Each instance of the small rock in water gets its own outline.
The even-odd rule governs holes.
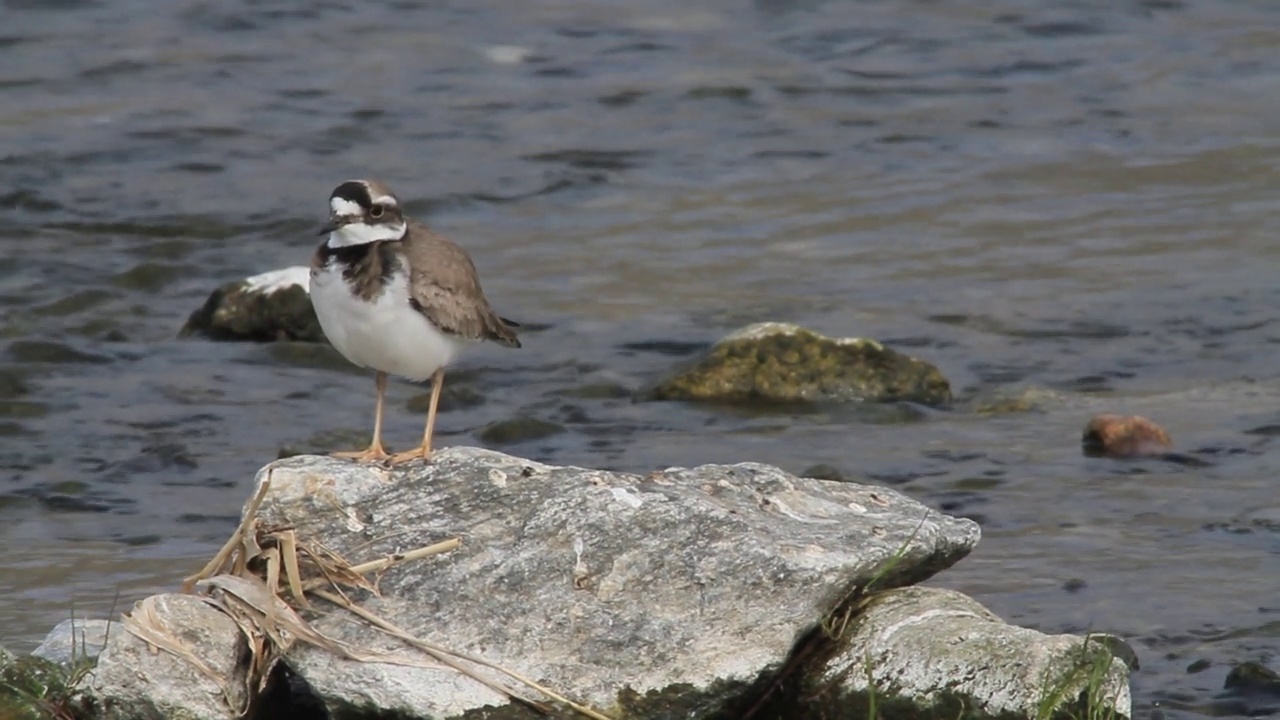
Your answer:
[[[1280,698],[1280,675],[1274,671],[1258,662],[1252,661],[1246,661],[1232,668],[1224,681],[1224,689],[1250,694],[1263,693]]]
[[[1082,443],[1084,454],[1095,457],[1129,458],[1161,455],[1171,450],[1172,443],[1166,431],[1155,423],[1141,416],[1123,416],[1115,414],[1099,414],[1090,419],[1083,432]]]
[[[839,482],[844,482],[848,480],[844,473],[839,469],[829,464],[818,464],[809,467],[799,474],[803,477]]]
[[[438,412],[447,412],[479,406],[485,402],[485,396],[472,387],[465,385],[453,385],[445,384],[442,389],[438,408]],[[405,406],[406,410],[415,413],[425,413],[429,410],[431,393],[427,392],[413,396],[407,400]]]
[[[889,349],[874,340],[859,338],[830,338],[791,323],[758,323],[739,330],[723,338],[692,366],[668,376],[642,395],[645,399],[743,402],[758,401],[778,403],[828,401],[914,402],[930,406],[947,405],[951,400],[950,384],[936,366]]]
[[[96,658],[104,647],[110,633],[123,631],[119,624],[104,620],[68,619],[55,626],[32,654],[50,661],[66,665],[85,659]]]
[[[519,416],[514,418],[495,422],[482,429],[479,434],[480,439],[487,443],[495,445],[504,445],[527,441],[540,439],[564,432],[565,428],[560,424],[536,418]]]
[[[215,340],[268,341],[287,340],[326,342],[325,337],[320,327],[309,297],[309,267],[294,266],[229,283],[215,290],[201,308],[193,312],[180,332],[180,336],[200,335]]]

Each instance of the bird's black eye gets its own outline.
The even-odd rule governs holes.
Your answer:
[[[380,218],[384,215],[385,209],[383,205],[374,205],[370,208],[369,213],[370,217],[375,219]]]

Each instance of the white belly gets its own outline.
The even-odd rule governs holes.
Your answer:
[[[346,358],[357,365],[418,381],[426,380],[438,369],[450,363],[468,342],[447,335],[438,329],[419,312],[410,307],[407,280],[403,272],[389,283],[380,295],[368,302],[352,294],[339,268],[332,264],[311,277],[310,294],[321,327],[333,346]]]

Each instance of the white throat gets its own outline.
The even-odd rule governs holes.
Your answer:
[[[398,240],[404,238],[407,227],[403,221],[395,224],[387,224],[371,225],[360,222],[353,222],[342,226],[328,235],[327,245],[332,248],[355,246],[379,241]]]

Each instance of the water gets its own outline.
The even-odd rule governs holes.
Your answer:
[[[632,470],[752,459],[800,471],[820,462],[982,521],[985,538],[973,555],[934,581],[972,594],[1008,620],[1050,632],[1112,631],[1131,639],[1143,664],[1133,679],[1138,717],[1232,716],[1257,711],[1220,693],[1230,666],[1280,654],[1280,505],[1276,489],[1278,247],[1280,7],[1270,2],[1175,1],[713,2],[398,3],[4,1],[0,34],[0,438],[0,642],[24,650],[69,613],[118,610],[196,570],[231,531],[255,470],[285,448],[353,446],[368,432],[373,382],[325,348],[177,341],[184,318],[220,282],[308,260],[330,188],[350,176],[385,178],[411,209],[472,251],[494,305],[531,327],[521,351],[475,350],[445,384],[458,392],[437,428],[443,444],[475,444],[489,424],[521,415],[557,424],[563,430],[497,447],[546,462]],[[839,409],[785,414],[674,404],[633,404],[625,397],[724,332],[760,319],[795,321],[834,335],[868,335],[940,365],[961,398],[1039,387],[1051,397],[1036,412],[983,417],[961,407],[898,424]],[[1208,467],[1081,457],[1078,433],[1092,413],[1137,412],[1155,419]],[[417,440],[422,416],[405,405],[425,389],[398,382],[391,387],[388,441],[403,448]]]

